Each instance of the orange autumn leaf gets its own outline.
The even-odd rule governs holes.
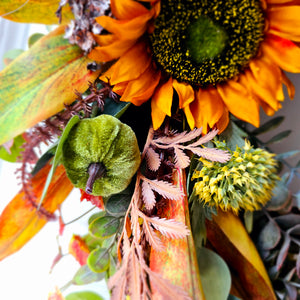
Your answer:
[[[8,141],[41,121],[46,119],[62,110],[65,104],[69,104],[76,100],[76,96],[75,91],[82,93],[86,91],[90,82],[94,82],[100,71],[93,72],[87,69],[87,64],[92,61],[85,57],[83,53],[78,46],[70,44],[68,40],[64,38],[64,26],[60,26],[54,31],[37,41],[30,49],[19,56],[2,71],[0,73],[0,145]]]
[[[49,25],[54,24],[58,24],[59,20],[55,13],[58,9],[60,0],[27,0],[0,0],[0,16],[15,22],[30,23],[34,23],[47,24]],[[65,23],[69,21],[74,17],[69,6],[65,6],[62,11],[62,21]]]
[[[69,253],[78,261],[81,266],[85,265],[87,263],[87,259],[89,255],[90,252],[88,247],[85,242],[81,237],[77,235],[73,235],[69,244]]]
[[[150,260],[150,269],[159,274],[164,278],[170,280],[174,285],[182,287],[189,295],[193,299],[205,299],[201,283],[198,267],[196,252],[192,236],[191,234],[183,239],[171,239],[164,236],[160,235],[163,247],[164,247],[162,251],[158,251],[151,247]],[[174,219],[186,225],[191,230],[189,218],[188,200],[186,194],[186,190],[185,175],[183,169],[177,169],[173,175],[173,184],[180,188],[183,191],[185,196],[180,200],[168,200],[162,210],[158,214],[160,218]],[[158,300],[160,297],[153,287],[153,299]]]
[[[48,164],[47,166],[42,169],[33,177],[32,184],[33,190],[37,198],[35,204],[25,200],[24,191],[20,191],[6,207],[0,217],[0,260],[1,260],[17,251],[25,245],[47,222],[49,218],[49,215],[53,214],[59,206],[65,199],[72,190],[73,186],[67,177],[64,167],[62,166],[57,167],[51,182],[46,196],[41,207],[41,211],[37,211],[37,207],[45,184],[50,167]]]
[[[244,299],[267,299],[269,300],[276,299],[270,280],[263,263],[258,253],[256,248],[239,218],[231,213],[227,212],[218,211],[218,215],[213,217],[213,221],[207,221],[207,237],[210,243],[218,254],[223,258],[237,276],[233,276],[233,286],[232,291]]]

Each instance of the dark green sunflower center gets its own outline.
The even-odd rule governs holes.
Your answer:
[[[223,82],[242,72],[252,58],[256,56],[260,43],[263,39],[264,21],[264,16],[259,0],[181,0],[177,1],[171,0],[161,0],[161,11],[155,22],[155,31],[149,36],[155,60],[167,74],[181,82],[187,82],[195,86],[208,86]]]

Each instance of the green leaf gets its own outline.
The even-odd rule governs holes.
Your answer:
[[[106,215],[106,211],[101,211],[96,213],[92,215],[91,215],[88,221],[89,226],[94,220],[95,220],[101,217],[104,217]]]
[[[0,158],[9,162],[16,162],[18,157],[22,154],[21,153],[24,149],[20,147],[25,143],[25,142],[24,138],[20,135],[15,138],[14,139],[12,147],[10,147],[10,152],[12,153],[8,153],[6,149],[2,146],[0,148]]]
[[[132,191],[130,186],[125,189],[125,190],[118,194],[116,194],[108,198],[106,203],[105,206],[106,211],[110,214],[114,216],[121,216],[125,215],[126,212],[131,200],[132,195]]]
[[[118,232],[120,226],[120,222],[119,219],[112,216],[105,216],[97,219],[92,222],[89,226],[89,231],[92,235],[96,237],[105,239],[110,237]]]
[[[270,250],[274,248],[279,242],[281,238],[281,232],[279,226],[274,222],[269,221],[261,231],[258,238],[258,244],[260,249],[266,250]]]
[[[191,225],[194,241],[196,247],[202,247],[206,242],[206,231],[205,220],[206,218],[204,208],[202,204],[203,203],[201,203],[195,199],[194,198],[191,208]],[[193,195],[192,193],[191,198]]]
[[[12,49],[8,51],[3,55],[3,61],[5,66],[7,66],[14,60],[24,52],[24,50],[22,49]]]
[[[104,107],[103,114],[108,114],[114,116],[119,119],[128,108],[129,107],[131,103],[127,102],[119,102],[112,100],[114,99],[106,98]]]
[[[229,269],[227,265],[224,261],[219,255],[212,251],[206,248],[202,247],[197,249],[197,257],[201,279],[202,286],[204,291],[205,297],[206,300],[226,300],[229,294],[231,286],[231,277]]]
[[[265,133],[276,128],[284,121],[284,117],[282,116],[278,116],[263,124],[263,125],[256,129],[251,132],[252,135],[257,135]]]
[[[292,131],[291,130],[288,130],[284,131],[274,136],[268,141],[264,144],[267,145],[272,144],[280,142],[285,138],[289,136]]]
[[[31,175],[33,176],[46,165],[49,161],[55,154],[57,148],[57,144],[54,144],[41,156],[35,165],[32,171],[31,170]]]
[[[291,151],[290,151],[282,153],[276,155],[275,158],[277,160],[283,160],[291,157],[296,155],[300,153],[300,150],[293,150]]]
[[[220,134],[219,139],[221,141],[225,140],[227,145],[231,150],[235,150],[236,148],[236,146],[243,147],[245,144],[245,138],[249,137],[248,136],[246,132],[245,132],[233,122],[231,120],[228,126],[225,131]]]
[[[109,254],[108,249],[104,248],[96,248],[98,249],[94,249],[89,255],[87,261],[87,263],[90,269],[94,272],[101,273],[106,271],[109,267],[110,262],[110,258]]]
[[[227,299],[228,300],[243,300],[235,296],[230,294]]]
[[[96,273],[91,270],[88,266],[89,265],[85,265],[81,267],[78,270],[72,280],[72,284],[77,285],[83,285],[91,283],[97,281],[99,281],[105,278],[105,274],[103,273]]]
[[[93,72],[87,69],[87,65],[91,60],[85,57],[79,47],[70,44],[64,37],[64,27],[60,26],[53,32],[37,41],[30,49],[22,54],[0,73],[0,145],[10,140],[41,121],[46,119],[64,109],[64,104],[71,104],[76,98],[75,90],[81,93],[87,90],[89,81],[93,82],[97,77],[100,72]]]
[[[35,44],[38,40],[44,36],[44,34],[40,33],[35,33],[31,35],[28,40],[28,44],[29,48]]]
[[[39,203],[39,207],[41,205],[47,192],[49,186],[56,168],[61,163],[62,155],[62,151],[63,145],[68,136],[70,131],[73,127],[73,126],[77,124],[80,120],[79,116],[75,115],[69,120],[69,121],[63,132],[56,149],[55,155],[52,164],[52,166],[48,175],[47,178],[42,195]]]
[[[87,291],[78,291],[80,292],[75,292],[70,294],[65,297],[65,300],[104,300],[104,298],[93,292]]]
[[[267,204],[266,207],[269,211],[277,211],[285,208],[290,203],[290,199],[291,199],[289,191],[284,182],[281,180],[282,181],[278,181],[272,192],[273,194],[272,198],[271,199]]]
[[[249,211],[245,211],[244,216],[244,221],[246,229],[248,233],[251,233],[253,228],[253,212]]]

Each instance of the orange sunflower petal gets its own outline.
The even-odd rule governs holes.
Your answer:
[[[136,79],[148,68],[151,62],[151,58],[147,52],[145,43],[141,42],[135,45],[131,48],[123,55],[120,58],[102,77],[103,78],[108,77],[111,85],[115,85],[115,84]]]
[[[138,106],[149,100],[158,84],[161,76],[160,75],[160,71],[156,72],[152,70],[150,68],[144,72],[140,77],[135,80],[131,80],[128,84],[120,100],[122,101],[129,102],[133,103],[134,105]]]
[[[163,122],[166,115],[171,116],[171,110],[173,95],[172,77],[168,81],[157,88],[152,98],[151,105],[151,111],[153,126],[154,130],[158,129],[161,125]]]
[[[282,82],[286,85],[289,97],[291,98],[289,99],[293,99],[295,95],[295,88],[293,84],[290,79],[286,76],[286,75],[283,71],[281,72],[282,76]]]
[[[194,129],[195,125],[195,120],[191,110],[190,105],[186,105],[183,109],[188,123],[190,128],[190,129]]]
[[[238,118],[245,121],[250,123],[257,127],[259,126],[259,107],[258,103],[247,90],[244,86],[233,80],[229,80],[226,84],[221,85],[221,84],[216,87],[223,101],[227,107],[230,112]]]
[[[221,117],[217,123],[218,124],[216,124],[219,131],[219,133],[221,133],[226,129],[228,125],[230,120],[229,117],[229,113],[227,109],[225,108],[224,107],[223,113]]]
[[[275,6],[268,9],[268,17],[270,29],[269,32],[284,38],[290,39],[296,41],[300,41],[300,17],[299,19],[300,11],[300,6],[290,5],[292,6]]]
[[[264,61],[260,59],[261,60],[252,60],[250,63],[250,68],[245,71],[245,75],[241,75],[240,78],[242,84],[242,79],[246,79],[244,83],[245,86],[248,86],[252,93],[256,95],[260,100],[266,102],[272,109],[277,110],[279,109],[279,101],[284,101],[284,96],[282,87],[281,76],[281,70],[275,65]]]
[[[173,86],[177,93],[179,98],[179,108],[183,108],[185,107],[194,100],[195,97],[193,88],[188,84],[186,83],[180,83],[176,80],[174,78],[173,82]]]
[[[222,115],[224,111],[224,105],[222,100],[220,96],[215,88],[208,88],[206,89],[200,89],[196,93],[196,99],[192,102],[191,106],[191,110],[193,115],[195,119],[195,126],[199,128],[203,126],[203,133],[206,134],[209,128],[211,128],[218,122]]]
[[[261,46],[263,52],[266,57],[268,57],[281,68],[289,72],[293,72],[295,73],[300,72],[300,51],[299,47],[289,40],[270,34],[268,34]]]
[[[116,18],[121,20],[134,18],[142,14],[148,13],[148,9],[146,8],[141,4],[136,1],[128,0],[111,0],[111,10],[113,14]]]

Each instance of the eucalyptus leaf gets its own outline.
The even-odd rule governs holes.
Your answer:
[[[70,294],[65,297],[65,300],[104,300],[104,298],[93,292],[87,291],[80,291],[78,292],[74,292]]]
[[[8,153],[7,149],[6,149],[2,146],[0,146],[0,158],[9,162],[16,162],[18,158],[19,156],[20,158],[21,153],[24,149],[23,150],[22,146],[25,142],[25,139],[21,136],[23,135],[20,135],[14,138],[12,147],[10,147],[10,153]]]
[[[277,258],[276,263],[277,270],[279,270],[281,269],[286,258],[288,253],[289,248],[291,243],[291,239],[289,235],[286,233],[284,233],[284,240],[283,242]]]
[[[125,189],[125,190],[118,194],[113,195],[107,199],[107,201],[105,205],[105,207],[108,213],[114,216],[120,216],[125,215],[126,212],[131,200],[132,195],[132,191],[130,187],[129,187]]]
[[[94,220],[89,226],[89,231],[92,235],[96,237],[105,239],[110,237],[118,232],[120,225],[120,221],[119,219],[112,216],[105,216]]]
[[[196,200],[194,200],[191,207],[191,225],[194,242],[196,246],[201,247],[206,243],[206,237],[207,233],[206,231],[205,220],[206,218],[204,209],[203,204]]]
[[[85,265],[81,267],[80,268],[76,273],[72,280],[72,284],[77,285],[83,285],[98,281],[99,281],[105,278],[105,274],[103,273],[96,273],[91,270],[88,266],[89,265]]]
[[[28,46],[30,47],[38,41],[38,40],[44,36],[44,34],[40,33],[35,33],[31,35],[28,40]]]
[[[32,171],[31,170],[31,175],[33,176],[39,172],[49,161],[55,154],[57,146],[57,144],[55,144],[42,155],[37,162],[34,167]]]
[[[202,247],[197,249],[197,257],[201,279],[202,286],[204,291],[205,297],[206,300],[225,300],[228,298],[231,286],[231,277],[229,269],[227,265],[224,261],[219,255],[212,251],[206,248]]]
[[[228,300],[243,300],[239,298],[231,294],[230,294],[227,299]]]
[[[88,221],[89,226],[93,221],[97,219],[105,216],[106,215],[106,211],[101,211],[96,213],[92,215],[91,215]]]
[[[128,108],[130,105],[130,103],[128,102],[115,101],[115,100],[108,98],[106,100],[105,98],[105,103],[104,107],[103,114],[108,114],[113,116],[119,119]]]
[[[93,272],[100,273],[105,272],[109,267],[110,262],[110,258],[109,254],[108,249],[102,248],[96,248],[98,249],[94,249],[89,255],[87,261],[87,263],[89,267]]]
[[[276,128],[284,121],[284,117],[282,116],[278,116],[265,123],[258,128],[252,131],[251,134],[253,135],[257,135],[265,133]]]
[[[276,211],[280,210],[284,208],[289,205],[290,199],[290,194],[288,189],[282,179],[280,182],[279,180],[273,190],[273,195],[270,201],[267,203],[266,208],[271,211]]]
[[[274,219],[283,230],[288,230],[288,229],[297,225],[300,224],[300,215],[298,214],[294,214],[290,213],[292,214],[287,214],[276,217]]]
[[[52,166],[48,175],[39,204],[40,207],[47,193],[48,188],[50,184],[56,168],[61,162],[62,156],[62,151],[63,145],[68,136],[70,131],[73,127],[73,126],[77,124],[80,120],[79,116],[75,115],[69,120],[69,121],[66,126],[58,143],[55,154],[52,164]]]
[[[270,221],[269,221],[261,231],[258,238],[258,242],[259,248],[265,250],[269,250],[275,248],[278,244],[281,238],[281,234],[279,226],[274,222]]]
[[[236,148],[236,146],[243,147],[245,143],[245,138],[249,137],[248,136],[246,132],[245,132],[233,122],[231,121],[227,127],[225,131],[220,134],[219,139],[221,141],[225,140],[227,145],[231,150],[235,150]]]
[[[267,145],[272,144],[280,142],[285,138],[289,136],[292,131],[291,130],[287,130],[282,132],[281,132],[278,134],[274,136],[268,141],[264,144]]]
[[[249,211],[245,211],[244,216],[244,221],[246,229],[248,233],[251,233],[253,228],[253,212]]]
[[[275,158],[277,160],[283,160],[291,157],[296,155],[300,153],[300,150],[292,150],[294,151],[290,151],[282,153],[276,155]]]

